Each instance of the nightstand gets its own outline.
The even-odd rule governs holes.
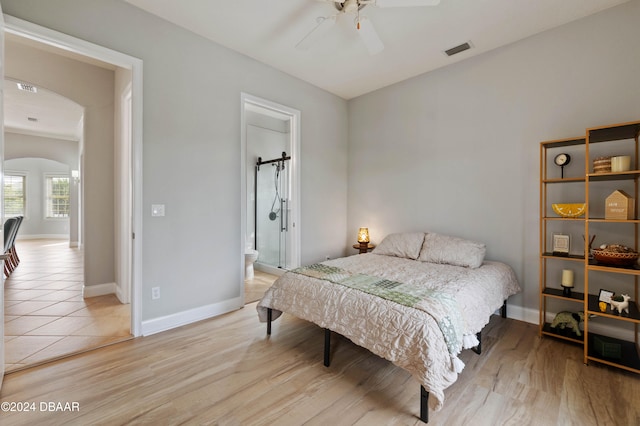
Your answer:
[[[375,245],[370,243],[369,242],[366,248],[361,248],[360,244],[358,243],[357,243],[352,246],[352,247],[359,250],[359,254],[368,253],[366,252],[375,248]]]

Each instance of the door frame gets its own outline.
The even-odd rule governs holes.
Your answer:
[[[1,4],[0,7],[0,115],[3,118],[0,121],[0,180],[3,184],[0,187],[0,231],[1,241],[4,241],[4,225],[5,219],[4,214],[4,76],[5,72],[4,37],[4,30],[5,24]],[[4,307],[5,303],[4,298],[4,253],[0,253],[2,260],[0,260],[0,284],[2,288],[0,295],[0,340],[0,369],[0,388],[1,390],[5,371],[5,350]]]
[[[120,241],[130,247],[132,271],[130,275],[131,303],[131,332],[133,336],[140,336],[142,331],[142,205],[142,159],[143,129],[142,124],[143,116],[142,97],[143,61],[139,59],[123,53],[22,20],[9,15],[4,15],[5,23],[4,32],[56,47],[60,49],[108,63],[131,71],[132,77],[131,86],[132,98],[131,123],[132,130],[130,155],[131,161],[130,188],[133,193],[121,196],[123,205],[130,206],[132,235],[121,235]],[[126,225],[121,232],[128,232]],[[116,247],[120,251],[123,247]]]
[[[289,178],[291,183],[290,194],[290,206],[291,214],[289,218],[291,223],[290,243],[292,268],[299,267],[301,262],[300,215],[300,148],[301,134],[300,127],[301,115],[300,111],[247,93],[241,92],[241,171],[241,233],[240,237],[241,247],[241,294],[244,306],[245,247],[247,226],[247,132],[247,124],[245,113],[248,105],[270,110],[289,117],[291,121],[290,138],[291,153],[290,168],[291,174]]]
[[[114,219],[117,224],[116,231],[120,230],[116,243],[117,252],[115,270],[117,283],[116,294],[121,303],[131,303],[131,272],[132,268],[131,261],[131,237],[134,233],[130,197],[130,184],[132,180],[131,153],[132,135],[131,131],[132,91],[132,85],[130,81],[124,89],[119,98],[120,107],[119,111],[120,117],[120,125],[118,129],[120,133],[120,148],[116,150],[119,160],[115,170],[121,173],[116,179],[116,194],[120,194],[120,198],[126,197],[130,201],[121,206]]]

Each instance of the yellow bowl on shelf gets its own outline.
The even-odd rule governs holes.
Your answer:
[[[553,211],[557,214],[562,217],[569,218],[573,218],[581,216],[585,214],[586,203],[553,203],[552,206]]]

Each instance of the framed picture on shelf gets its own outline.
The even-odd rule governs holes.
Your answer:
[[[553,234],[553,255],[558,256],[568,256],[570,247],[570,236],[565,234]]]
[[[599,299],[597,299],[601,302],[610,303],[611,299],[611,298],[614,294],[615,293],[607,290],[601,289],[599,293]]]

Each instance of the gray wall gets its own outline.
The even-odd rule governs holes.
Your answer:
[[[358,226],[369,226],[374,242],[390,232],[419,229],[454,234],[488,243],[488,257],[513,265],[525,290],[513,303],[534,310],[538,307],[538,142],[583,134],[586,127],[637,119],[640,115],[640,58],[634,53],[639,35],[640,2],[635,1],[350,101],[345,101],[241,55],[237,54],[116,0],[3,0],[3,12],[144,59],[144,168],[143,319],[150,319],[239,296],[241,260],[239,181],[240,91],[302,110],[302,240],[314,242],[302,246],[303,264],[342,254],[353,243]],[[150,218],[150,204],[166,203],[167,217]],[[157,285],[162,287],[162,300],[150,301],[150,288]]]
[[[48,159],[68,165],[70,169],[78,169],[79,165],[79,143],[75,141],[21,134],[10,132],[5,132],[4,160],[30,157],[35,158],[39,157]]]
[[[79,170],[79,142],[54,138],[5,132],[5,140],[4,151],[5,167],[13,167],[17,164],[23,164],[14,162],[23,159],[49,159],[54,165],[56,161],[63,164],[67,167],[63,170],[66,174],[69,170]],[[72,179],[70,190],[70,218],[63,227],[60,221],[45,221],[39,211],[33,210],[35,203],[42,204],[42,198],[33,199],[30,188],[34,182],[31,178],[31,182],[27,181],[27,194],[30,198],[27,206],[28,212],[21,226],[20,235],[41,235],[64,234],[68,238],[71,245],[78,245],[78,233],[77,226],[79,213],[78,202],[78,185]]]
[[[83,159],[82,169],[83,231],[83,241],[85,249],[85,286],[114,282],[114,215],[113,211],[114,187],[113,163],[114,151],[114,71],[84,63],[27,45],[7,42],[5,46],[6,76],[18,80],[23,80],[59,94],[84,107],[84,133],[82,153]],[[6,12],[5,2],[2,9]]]
[[[314,242],[302,246],[301,261],[307,263],[321,260],[328,254],[335,256],[343,253],[346,228],[347,178],[347,106],[346,101],[249,58],[222,47],[122,2],[114,0],[2,0],[4,13],[140,58],[144,61],[143,224],[143,321],[239,297],[241,285],[241,249],[244,245],[240,233],[240,93],[244,92],[301,110],[301,240]],[[166,204],[166,217],[151,217],[151,204]],[[162,299],[151,301],[151,287],[161,286]]]
[[[69,176],[70,170],[68,165],[55,161],[42,158],[17,158],[5,160],[4,166],[5,173],[17,172],[26,174],[25,197],[25,215],[19,230],[18,238],[39,237],[59,237],[69,239],[69,218],[61,219],[45,219],[45,202],[46,190],[44,177],[48,174],[64,175]]]
[[[640,57],[637,46],[640,35],[640,1],[626,4],[436,71],[428,73],[349,101],[349,172],[348,231],[368,225],[373,241],[378,242],[389,232],[420,230],[445,233],[486,242],[488,258],[506,262],[514,268],[525,290],[514,299],[512,304],[530,309],[525,312],[534,322],[538,306],[539,186],[539,141],[584,135],[587,127],[640,119]],[[352,231],[347,237],[347,245],[355,239]]]

